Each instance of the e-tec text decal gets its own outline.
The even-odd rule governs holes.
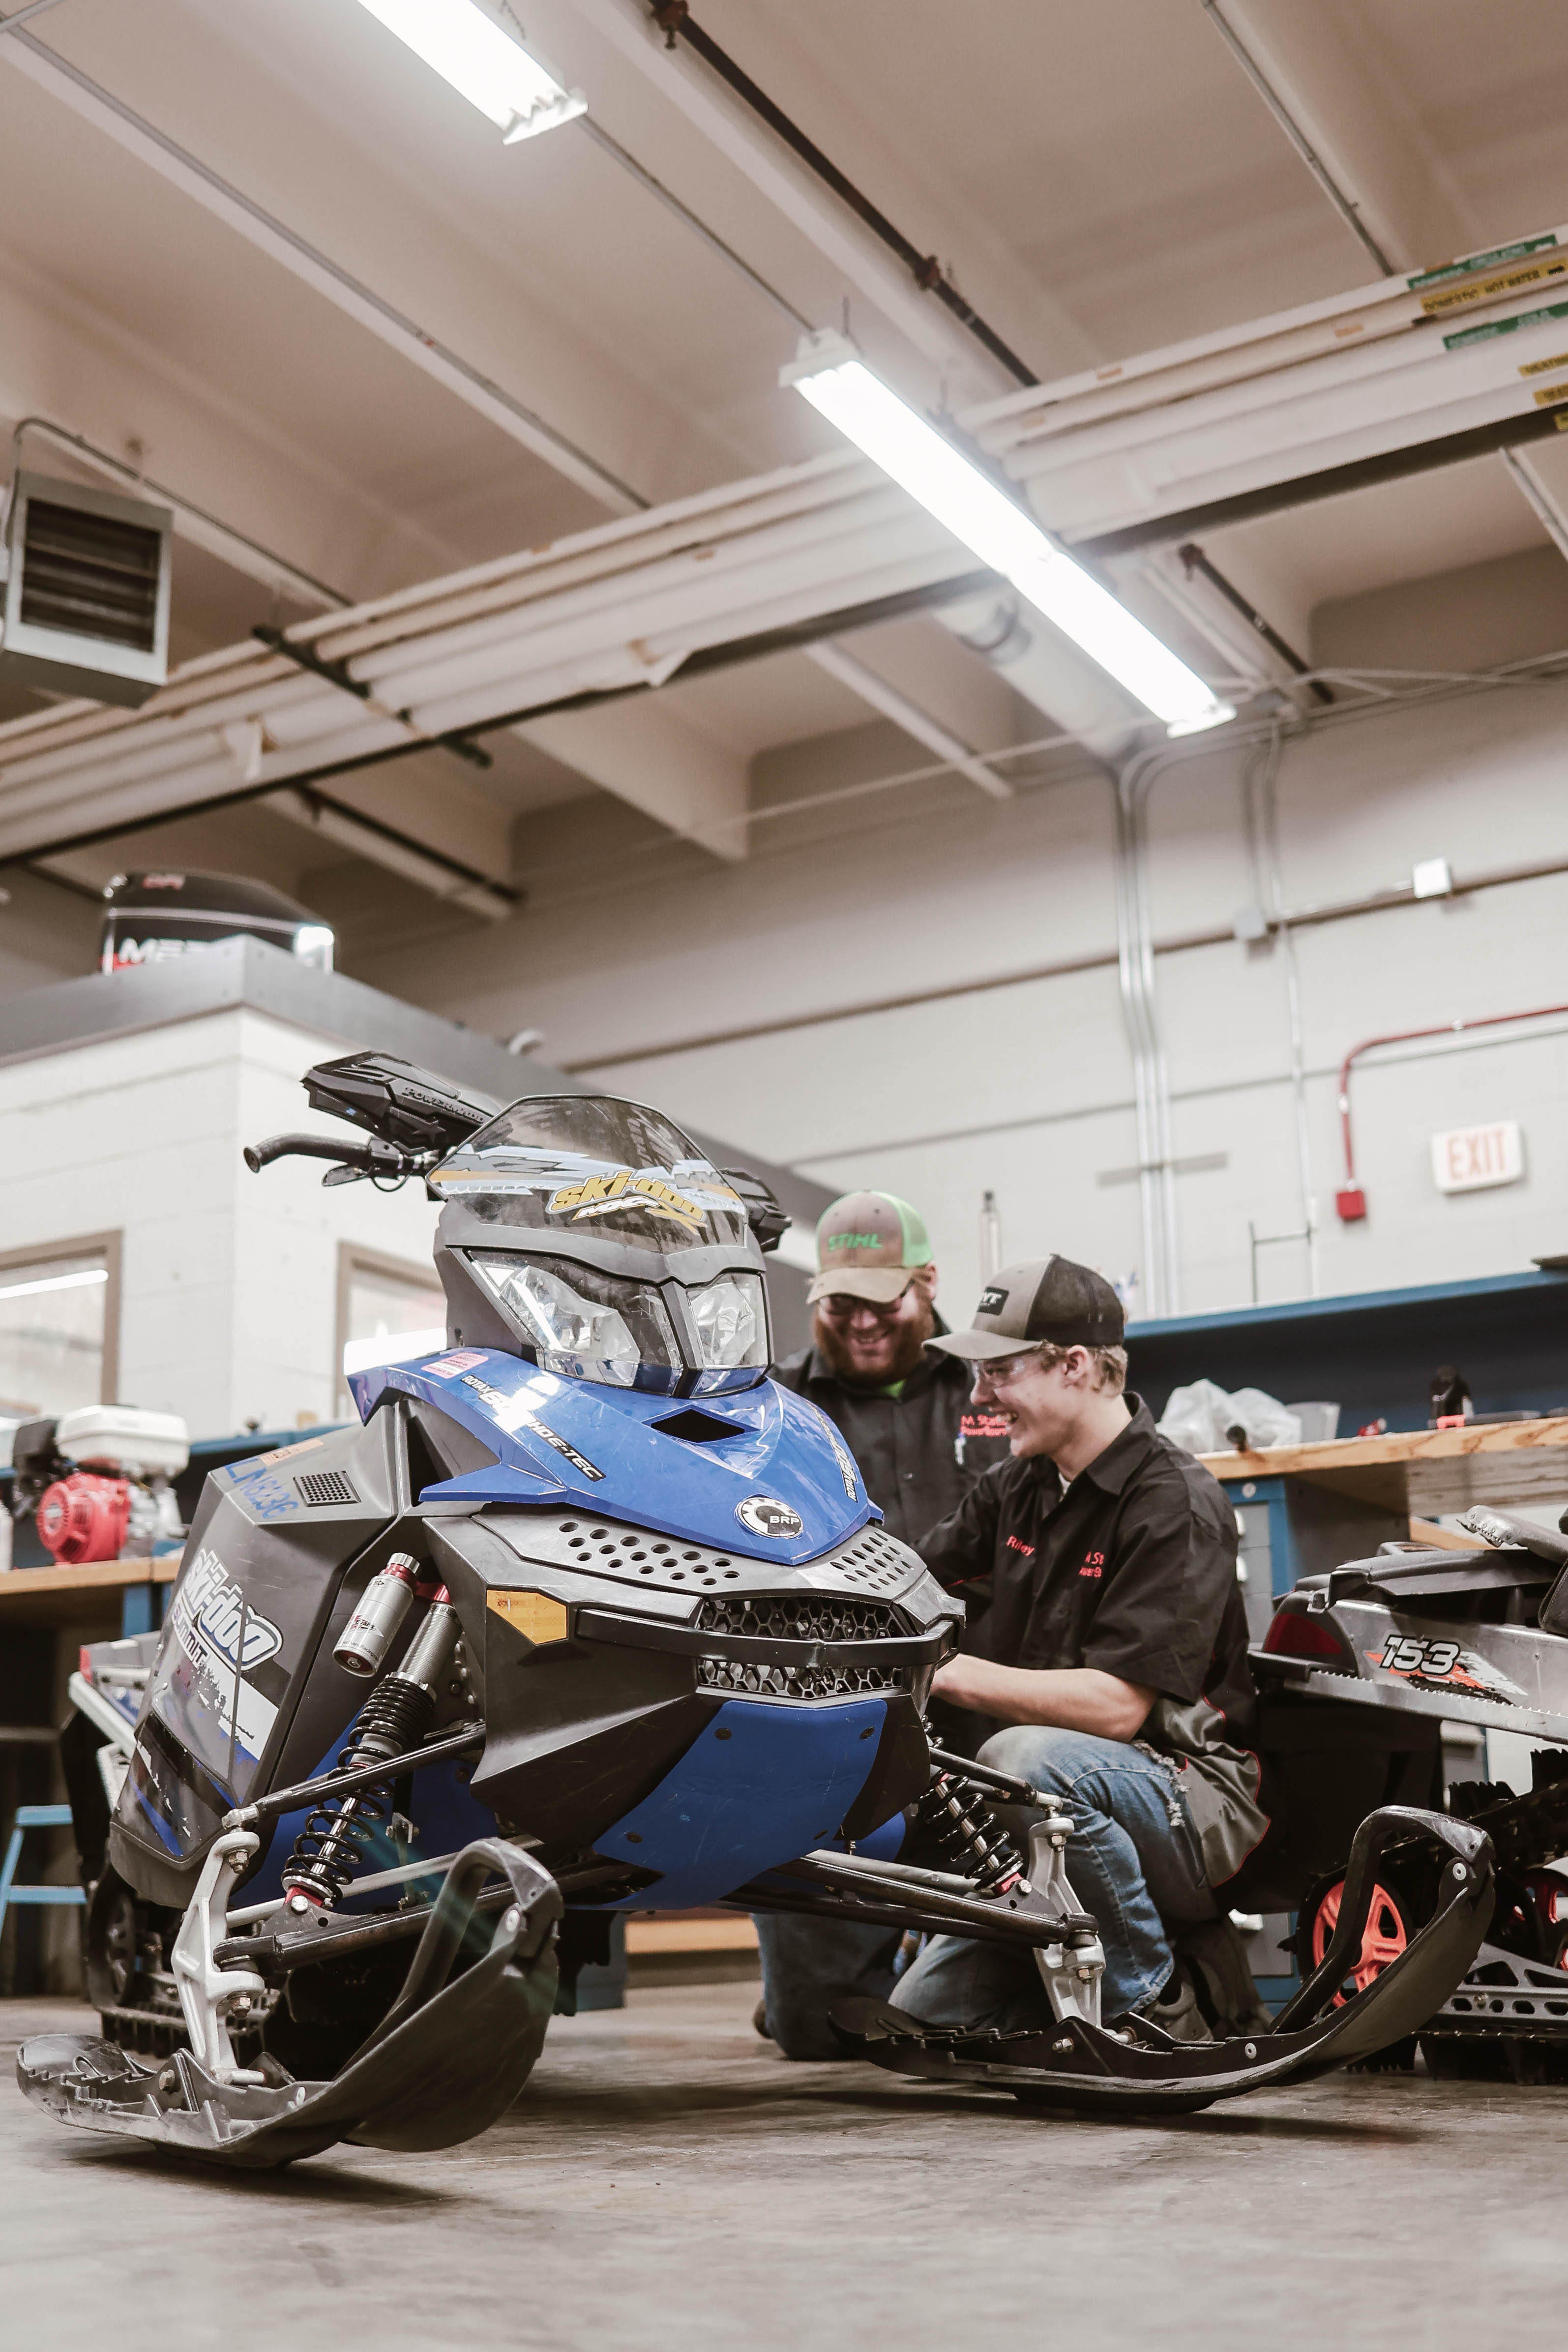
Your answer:
[[[460,1375],[463,1384],[475,1391],[492,1408],[509,1431],[528,1430],[570,1461],[580,1475],[595,1482],[602,1480],[605,1474],[514,1397],[508,1397],[473,1373],[465,1372]]]

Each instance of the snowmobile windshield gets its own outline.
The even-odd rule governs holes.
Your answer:
[[[643,1106],[608,1097],[525,1097],[478,1131],[433,1171],[430,1187],[445,1201],[468,1200],[494,1223],[554,1233],[586,1232],[671,1255],[701,1245],[747,1246],[750,1237],[745,1206],[734,1189],[672,1122]]]
[[[562,1257],[531,1257],[524,1253],[476,1250],[467,1253],[468,1263],[515,1328],[526,1351],[541,1368],[559,1376],[669,1392],[685,1384],[701,1394],[752,1385],[768,1361],[768,1328],[761,1276],[733,1269],[701,1286],[653,1285],[615,1276]]]

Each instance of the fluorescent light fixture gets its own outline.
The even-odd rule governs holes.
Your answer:
[[[477,109],[501,128],[505,143],[516,143],[566,122],[587,111],[582,92],[567,90],[474,0],[361,0],[361,4]]]
[[[1150,711],[1176,736],[1200,731],[1233,718],[1236,711],[1066,552],[977,465],[868,371],[846,336],[826,330],[803,338],[796,359],[780,372],[780,383],[791,384],[866,455]]]

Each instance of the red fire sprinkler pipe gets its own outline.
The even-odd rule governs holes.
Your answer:
[[[1568,1004],[1559,1004],[1467,1021],[1461,1020],[1367,1038],[1355,1045],[1343,1056],[1339,1074],[1338,1104],[1342,1125],[1345,1184],[1335,1195],[1335,1209],[1343,1223],[1363,1221],[1368,1213],[1364,1192],[1355,1181],[1348,1085],[1354,1062],[1374,1048],[1480,1028],[1568,1013]]]

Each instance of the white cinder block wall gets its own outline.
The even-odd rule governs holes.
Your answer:
[[[129,1403],[182,1413],[195,1437],[234,1433],[253,1421],[267,1431],[333,1416],[339,1244],[346,1242],[427,1270],[436,1213],[416,1183],[385,1195],[366,1183],[322,1191],[322,1164],[286,1160],[253,1177],[240,1158],[243,1144],[289,1129],[350,1135],[350,1128],[309,1111],[298,1081],[311,1063],[343,1050],[343,1043],[246,1009],[234,1009],[0,1066],[0,1128],[8,1140],[0,1166],[0,1234],[10,1250],[118,1228],[122,1234],[119,1395]]]
[[[557,1064],[601,1063],[603,1082],[720,1130],[835,1186],[885,1183],[920,1203],[936,1237],[949,1309],[967,1309],[977,1290],[980,1194],[998,1192],[1009,1255],[1056,1247],[1125,1276],[1142,1259],[1131,1064],[1113,965],[978,990],[974,982],[1115,950],[1111,799],[1106,781],[1087,776],[994,803],[956,782],[850,803],[832,838],[778,845],[779,828],[758,827],[746,865],[686,870],[678,883],[601,879],[586,841],[575,872],[557,857],[524,919],[465,944],[409,952],[363,976],[490,1033],[537,1022]],[[1372,1207],[1364,1225],[1342,1229],[1332,1206],[1340,1174],[1335,1074],[1345,1049],[1368,1035],[1568,1001],[1568,875],[1303,928],[1296,934],[1321,1294],[1443,1281],[1528,1266],[1531,1255],[1568,1249],[1568,1019],[1370,1056],[1354,1082],[1359,1171]],[[1568,685],[1511,688],[1334,725],[1286,750],[1278,791],[1283,902],[1300,910],[1407,886],[1416,860],[1446,856],[1457,879],[1568,860]],[[1249,1302],[1249,1225],[1275,1235],[1302,1224],[1284,950],[1223,943],[1159,955],[1155,971],[1178,1157],[1223,1156],[1223,1165],[1178,1176],[1181,1308],[1191,1313]],[[1218,742],[1164,774],[1151,798],[1150,883],[1156,940],[1224,929],[1254,894],[1242,824],[1239,756]],[[1434,1131],[1506,1117],[1523,1123],[1528,1172],[1510,1189],[1445,1198],[1432,1185],[1427,1141]],[[1261,1297],[1306,1295],[1312,1276],[1305,1247],[1291,1244],[1262,1254]],[[807,1013],[945,988],[967,992],[806,1027],[782,1025]],[[795,747],[775,798],[811,790],[810,747]],[[747,1026],[764,1033],[736,1043],[649,1050]],[[868,774],[901,765],[894,737]]]

